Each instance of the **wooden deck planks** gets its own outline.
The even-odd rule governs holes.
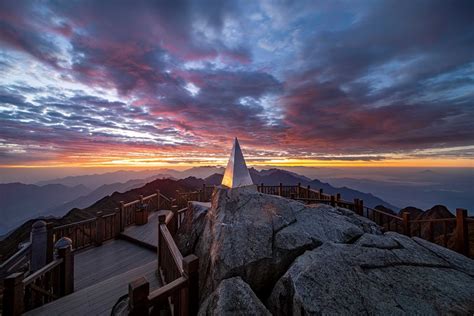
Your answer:
[[[156,247],[158,246],[158,215],[162,214],[163,210],[159,212],[154,212],[149,216],[147,224],[139,226],[134,225],[127,228],[125,230],[122,234],[127,235],[127,236],[141,241]]]
[[[117,299],[128,292],[128,284],[136,278],[143,276],[150,282],[150,290],[158,288],[159,282],[155,275],[157,267],[157,253],[128,241],[119,239],[106,242],[101,246],[90,248],[77,252],[74,257],[75,265],[74,272],[75,292],[58,300],[26,313],[29,315],[109,315],[111,310]],[[149,217],[147,224],[140,226],[132,226],[127,228],[123,234],[153,246],[158,247],[158,215],[167,211],[153,212]]]
[[[61,299],[48,304],[25,314],[28,315],[96,315],[109,315],[113,306],[121,296],[128,293],[128,284],[137,278],[144,276],[150,283],[150,290],[157,289],[160,285],[155,275],[157,264],[156,260],[144,265],[108,279],[87,288],[83,289]]]
[[[74,270],[75,286],[75,292],[84,288],[141,266],[152,261],[156,260],[156,253],[123,240],[114,240],[103,244],[99,247],[90,248],[75,255],[75,266]]]

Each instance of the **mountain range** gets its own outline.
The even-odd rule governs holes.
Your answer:
[[[20,224],[27,219],[38,216],[44,215],[44,211],[61,204],[66,203],[90,192],[88,188],[83,185],[67,186],[60,184],[50,184],[42,186],[18,183],[10,183],[8,184],[0,184],[0,219],[0,234],[4,234],[7,231]]]
[[[176,197],[176,191],[192,191],[200,188],[204,185],[219,185],[223,177],[222,173],[210,173],[217,170],[210,167],[198,169],[200,175],[209,175],[203,179],[192,176],[183,179],[155,178],[160,175],[150,176],[143,180],[141,179],[130,180],[123,183],[114,183],[100,186],[94,190],[90,190],[83,185],[69,187],[62,184],[28,185],[16,183],[0,185],[1,203],[6,206],[2,210],[2,218],[10,219],[10,222],[4,221],[4,227],[13,228],[7,225],[21,225],[9,233],[0,243],[1,257],[5,258],[14,253],[19,243],[27,239],[32,223],[39,218],[44,218],[59,225],[94,217],[98,211],[113,212],[119,205],[119,201],[130,201],[136,199],[140,195],[148,195],[153,193],[158,189],[165,195],[169,197]],[[343,199],[350,201],[356,197],[364,200],[365,205],[371,207],[382,207],[397,213],[399,208],[371,194],[345,187],[338,188],[326,183],[284,170],[278,169],[259,170],[249,169],[253,182],[257,184],[276,185],[283,183],[287,185],[295,185],[310,186],[315,189],[321,189],[325,192],[331,194],[340,193]],[[192,169],[185,172],[176,172],[175,175],[191,175]],[[18,218],[19,210],[26,210],[30,209],[30,213],[25,212]],[[8,214],[3,214],[4,210],[9,210]],[[223,168],[216,171],[222,172]],[[41,206],[44,211],[39,211]]]
[[[210,185],[220,185],[224,168],[208,167],[196,167],[184,171],[166,170],[157,174],[150,170],[138,172],[121,171],[97,175],[69,177],[40,182],[35,185],[29,185],[18,183],[0,184],[0,202],[3,206],[0,212],[3,220],[0,225],[0,234],[5,234],[28,219],[36,217],[61,217],[71,210],[87,208],[103,198],[116,192],[125,192],[142,186],[156,179],[174,179],[185,178],[189,182],[194,179],[195,187],[205,184]],[[305,186],[309,185],[315,188],[321,188],[328,193],[340,192],[346,199],[363,198],[368,206],[383,205],[395,209],[396,207],[372,195],[347,188],[335,188],[328,184],[292,172],[279,169],[257,170],[251,167],[250,172],[254,183],[264,183],[268,185],[277,185],[281,183],[292,185],[299,183]],[[123,182],[105,183],[109,181],[120,179],[127,179],[133,176],[142,176],[144,179],[134,179]],[[98,187],[94,182],[103,183]],[[53,184],[49,182],[59,182]]]

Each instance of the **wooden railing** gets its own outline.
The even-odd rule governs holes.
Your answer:
[[[97,242],[98,221],[97,217],[89,219],[69,224],[58,226],[53,228],[53,243],[63,237],[69,237],[72,241],[72,245],[74,250],[78,250],[95,244],[96,240]]]
[[[194,191],[190,192],[179,192],[178,190],[177,195],[176,204],[178,208],[182,208],[187,207],[188,203],[188,201],[195,201],[206,202],[210,200],[214,189],[214,186],[209,186],[203,185],[201,189],[199,190]]]
[[[406,223],[404,222],[404,218],[384,211],[368,207],[362,205],[362,215],[359,211],[358,214],[370,219],[380,226],[385,230],[393,231],[401,233],[406,233]],[[354,202],[353,204],[359,203],[360,204],[362,200],[358,200],[358,202]],[[337,204],[338,207],[342,205]]]
[[[66,245],[63,241],[57,249],[58,257],[54,260],[43,267],[39,270],[32,273],[25,277],[25,274],[21,272],[14,273],[5,278],[4,282],[3,305],[3,315],[7,316],[14,315],[20,315],[24,312],[28,311],[57,299],[73,292],[74,286],[74,280],[73,276],[74,272],[70,241],[66,239]]]
[[[129,299],[130,315],[140,315],[159,314],[166,310],[173,315],[193,315],[197,314],[199,302],[199,290],[198,281],[199,259],[194,255],[183,257],[174,241],[173,237],[176,232],[175,226],[179,226],[186,211],[182,210],[172,212],[168,215],[160,215],[158,227],[158,270],[164,286],[150,292],[148,281],[144,278],[140,278],[129,284]]]
[[[145,224],[148,219],[148,213],[162,209],[172,210],[167,223],[170,228],[169,234],[175,234],[184,216],[185,210],[178,210],[174,199],[169,199],[158,191],[146,197],[141,196],[136,200],[127,203],[121,202],[120,207],[109,213],[97,212],[96,217],[64,225],[54,227],[50,224],[43,223],[46,227],[47,240],[46,253],[46,262],[44,267],[25,278],[26,273],[12,273],[18,271],[18,267],[23,264],[28,264],[30,260],[31,244],[26,245],[0,266],[0,273],[3,273],[5,293],[3,297],[3,315],[18,315],[22,312],[38,307],[73,291],[73,287],[64,283],[71,284],[74,273],[72,266],[68,267],[68,276],[64,275],[65,264],[70,264],[70,260],[57,259],[53,261],[53,244],[65,237],[70,240],[69,253],[92,246],[99,246],[105,241],[117,238],[126,227],[135,224]],[[179,272],[179,278],[186,278],[185,288],[189,288],[189,278],[185,271],[187,266],[182,264],[190,258],[181,258],[180,264],[182,268]],[[161,265],[163,271],[167,273],[169,280],[173,276],[170,271],[172,264],[168,262]],[[177,296],[179,291],[173,288],[175,300],[182,298]],[[160,232],[164,230],[163,226]]]
[[[171,209],[173,201],[162,194],[157,189],[157,192],[146,197],[140,196],[139,199],[129,202],[120,202],[120,207],[116,208],[114,212],[105,213],[98,211],[96,217],[52,228],[52,237],[54,242],[62,237],[67,237],[71,239],[73,244],[73,251],[79,250],[91,246],[99,246],[105,241],[117,238],[126,227],[137,224],[145,224],[148,218],[148,213],[162,209]]]
[[[0,265],[0,280],[2,280],[8,275],[19,270],[24,266],[29,264],[30,257],[31,253],[31,242],[26,242],[28,243],[23,244],[19,250],[7,260]]]
[[[363,200],[357,199],[353,201],[346,201],[342,199],[340,194],[332,195],[324,193],[322,189],[314,190],[309,186],[305,187],[300,185],[286,186],[281,184],[277,186],[265,186],[263,183],[258,186],[258,191],[267,194],[278,195],[287,198],[295,199],[307,203],[321,203],[345,208],[353,211],[359,215],[369,218],[380,226],[385,230],[394,231],[410,236],[416,236],[425,239],[456,251],[467,256],[474,256],[474,218],[468,217],[466,209],[456,209],[456,218],[430,219],[426,219],[419,220],[410,218],[410,212],[405,212],[400,216],[369,207],[364,206]]]
[[[157,189],[157,192],[146,197],[140,196],[139,199],[126,203],[122,201],[120,203],[119,215],[120,231],[122,231],[127,227],[131,225],[138,224],[142,224],[146,223],[147,219],[149,213],[161,209],[170,209],[173,204],[171,200],[162,194]]]

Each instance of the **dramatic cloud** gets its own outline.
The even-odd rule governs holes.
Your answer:
[[[440,157],[472,159],[474,139],[474,7],[473,1],[359,2],[334,1],[329,3],[263,1],[254,3],[210,1],[1,1],[0,7],[0,165],[73,164],[119,164],[123,162],[211,162],[222,157],[232,137],[239,136],[254,161],[309,160],[372,160]]]

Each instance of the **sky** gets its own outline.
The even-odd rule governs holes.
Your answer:
[[[265,1],[20,1],[0,0],[0,168],[77,168],[168,167],[225,164],[234,137],[238,137],[249,165],[300,166],[395,166],[474,167],[474,1]]]

